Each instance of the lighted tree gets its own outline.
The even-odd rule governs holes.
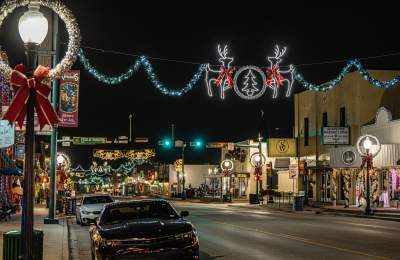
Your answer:
[[[246,93],[247,96],[252,96],[257,92],[260,90],[255,86],[257,85],[256,76],[254,75],[252,70],[250,69],[248,73],[245,75],[243,85],[244,83],[244,88],[243,86],[242,91]]]

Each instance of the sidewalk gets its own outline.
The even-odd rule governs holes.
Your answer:
[[[300,214],[327,214],[344,216],[355,217],[359,217],[400,222],[400,208],[373,208],[374,215],[364,215],[364,208],[360,208],[353,206],[348,207],[350,208],[345,208],[342,206],[305,206],[303,211],[293,211],[293,207],[292,204],[280,204],[276,203],[272,204],[259,204],[261,205],[253,204],[244,203],[240,204],[230,204],[227,206],[236,207],[249,209],[266,210],[275,210]]]
[[[56,225],[43,225],[44,218],[47,218],[48,210],[45,208],[35,208],[34,215],[34,228],[43,230],[44,234],[43,249],[44,250],[43,255],[44,260],[69,260],[68,241],[68,237],[67,224],[62,217],[59,220],[60,223]],[[2,221],[0,223],[0,258],[4,257],[3,256],[3,233],[13,230],[20,230],[21,221],[21,217],[20,213],[16,214],[17,215],[12,215],[11,220],[7,221],[8,222]]]

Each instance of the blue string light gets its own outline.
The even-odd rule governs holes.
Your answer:
[[[309,90],[318,91],[327,91],[331,89],[341,82],[346,75],[346,74],[350,73],[352,68],[355,67],[363,78],[364,79],[374,86],[378,88],[388,88],[393,86],[396,84],[400,83],[400,76],[396,76],[396,77],[390,80],[386,81],[378,80],[372,77],[364,67],[360,61],[356,59],[352,59],[354,60],[349,60],[338,75],[337,77],[326,83],[321,84],[317,84],[311,83],[305,80],[301,73],[297,72],[295,74],[295,78],[297,82],[305,88]]]
[[[155,73],[153,68],[148,58],[144,56],[140,56],[128,69],[127,71],[123,73],[118,76],[108,76],[99,72],[98,70],[91,65],[89,61],[84,54],[83,50],[80,49],[78,56],[85,69],[91,74],[99,81],[109,85],[114,85],[119,84],[126,80],[130,79],[139,69],[141,65],[147,73],[148,78],[157,89],[162,93],[169,96],[181,96],[191,90],[198,81],[202,74],[205,69],[205,64],[200,64],[197,71],[189,82],[183,88],[179,89],[175,89],[167,87],[160,81]]]
[[[165,86],[158,78],[149,60],[146,56],[139,56],[133,64],[129,66],[127,71],[117,76],[108,76],[103,74],[93,67],[85,55],[83,50],[79,49],[78,56],[85,69],[95,78],[99,81],[109,85],[114,85],[119,84],[131,78],[139,69],[142,65],[146,73],[148,78],[155,87],[162,93],[169,96],[181,96],[193,89],[194,85],[199,81],[206,66],[205,64],[200,64],[198,69],[191,79],[183,88],[177,89]],[[316,91],[326,91],[330,90],[340,83],[347,74],[351,72],[353,68],[356,68],[362,77],[375,87],[380,88],[388,88],[400,83],[400,75],[388,81],[384,81],[373,78],[363,66],[361,62],[357,59],[353,59],[348,61],[336,78],[333,79],[326,83],[320,84],[316,84],[306,81],[300,72],[296,71],[294,75],[295,80],[303,87],[309,90]]]

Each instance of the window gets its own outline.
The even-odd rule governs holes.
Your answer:
[[[304,118],[304,146],[308,146],[309,144],[309,120],[308,118]]]
[[[328,125],[328,116],[327,112],[323,112],[322,119],[322,125],[323,127],[327,127]]]
[[[341,107],[340,110],[340,127],[345,127],[346,125],[346,112],[345,107]]]

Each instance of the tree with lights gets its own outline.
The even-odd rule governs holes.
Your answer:
[[[256,94],[254,93],[259,91],[260,90],[256,87],[257,83],[255,79],[256,79],[256,77],[253,73],[251,68],[245,77],[244,76],[245,80],[243,83],[245,86],[242,90],[244,93],[245,91],[248,96],[254,96],[252,95]]]

